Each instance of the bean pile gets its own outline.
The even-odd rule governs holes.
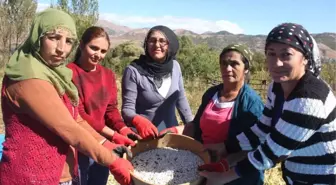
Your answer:
[[[144,152],[137,155],[132,159],[132,163],[134,166],[134,174],[139,178],[146,182],[151,184],[162,185],[175,185],[190,182],[196,180],[199,176],[197,170],[198,166],[204,163],[202,159],[198,156],[190,151],[165,147],[163,148],[155,149]]]

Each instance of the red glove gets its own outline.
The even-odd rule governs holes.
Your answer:
[[[214,163],[205,164],[198,167],[198,170],[202,171],[215,172],[225,172],[229,170],[229,165],[226,159],[223,159],[218,162]]]
[[[115,131],[112,137],[111,141],[112,141],[117,144],[121,144],[127,146],[135,146],[135,142],[127,137],[124,136],[120,134]]]
[[[134,169],[132,165],[129,161],[122,158],[119,158],[115,160],[109,167],[111,173],[114,177],[117,182],[121,185],[130,185],[131,183],[131,178],[130,171],[133,171]]]
[[[178,132],[177,128],[175,127],[169,127],[171,128],[167,128],[163,130],[158,134],[161,136],[169,133],[173,133],[177,134]]]
[[[139,115],[137,115],[133,118],[132,123],[136,128],[139,134],[143,139],[150,138],[156,138],[154,137],[158,136],[158,132],[157,128],[153,125],[153,123],[146,118]]]
[[[102,144],[105,148],[106,148],[112,151],[114,149],[118,147],[122,146],[124,145],[118,144],[116,144],[111,142],[107,140]]]
[[[132,140],[134,141],[136,140],[140,140],[141,138],[139,135],[134,132],[128,127],[123,127],[123,128],[119,130],[119,133],[124,136],[126,136]]]

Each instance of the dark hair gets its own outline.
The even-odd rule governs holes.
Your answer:
[[[251,77],[250,72],[249,68],[250,69],[249,61],[248,61],[246,57],[244,57],[244,55],[238,51],[234,49],[230,49],[223,51],[220,55],[219,57],[221,61],[221,57],[222,57],[227,53],[231,51],[233,51],[237,52],[241,55],[241,59],[244,65],[244,70],[248,70],[247,74],[246,72],[245,75],[245,81],[248,85],[249,84]]]
[[[92,40],[96,38],[105,37],[108,43],[108,47],[110,47],[110,40],[107,32],[101,27],[96,26],[92,26],[92,27],[87,28],[83,34],[81,38],[80,42],[85,45],[91,41]],[[75,60],[77,63],[81,55],[81,51],[79,46],[76,51],[75,58]]]
[[[249,70],[250,66],[248,61],[246,57],[244,57],[244,55],[238,51],[234,49],[229,49],[224,51],[220,54],[219,58],[221,59],[221,57],[222,57],[227,53],[233,51],[237,52],[241,55],[241,59],[244,65],[244,69],[247,70]]]

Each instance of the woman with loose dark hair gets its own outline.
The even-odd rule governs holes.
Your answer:
[[[82,36],[75,57],[75,61],[67,65],[73,72],[72,80],[78,89],[80,102],[79,107],[79,114],[99,133],[114,143],[128,146],[129,145],[133,146],[136,144],[128,137],[135,138],[140,138],[131,129],[126,126],[122,118],[118,109],[117,98],[117,88],[115,75],[111,70],[106,68],[99,64],[104,58],[110,47],[110,41],[108,35],[104,29],[96,26],[92,26],[85,31]],[[90,158],[83,154],[79,153],[78,160],[79,164],[81,185],[105,185],[107,181],[109,173],[109,169],[95,162]]]

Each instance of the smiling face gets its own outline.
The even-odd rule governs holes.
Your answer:
[[[229,51],[221,55],[220,60],[220,67],[222,78],[224,84],[233,83],[239,83],[244,82],[245,78],[245,73],[247,73],[247,70],[245,70],[245,66],[244,64],[242,55],[239,52],[235,51]]]
[[[267,46],[266,51],[266,59],[269,71],[271,76],[275,82],[287,82],[289,81],[298,80],[304,75],[306,66],[307,65],[307,61],[303,55],[300,51],[288,45],[280,43],[271,43]]]
[[[158,62],[162,62],[165,61],[168,51],[168,47],[169,43],[167,39],[163,33],[159,31],[153,31],[150,35],[147,40],[147,49],[148,53],[152,59]]]
[[[49,66],[54,67],[61,65],[65,60],[71,51],[74,41],[74,40],[69,32],[61,29],[57,29],[51,32],[47,32],[40,40],[41,45],[39,53],[40,55]]]
[[[86,44],[85,44],[81,42],[80,46],[81,50],[81,58],[80,60],[82,64],[89,67],[89,68],[93,68],[100,62],[104,59],[109,48],[109,44],[106,38],[104,37],[98,37],[91,40],[91,41]]]

